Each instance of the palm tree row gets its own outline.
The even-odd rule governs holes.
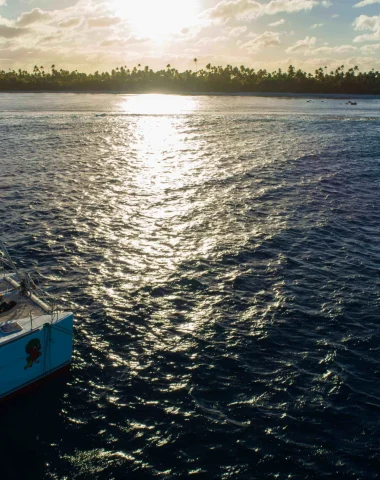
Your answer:
[[[82,73],[77,70],[71,71],[56,68],[54,64],[47,72],[43,66],[35,65],[32,73],[22,69],[5,71],[0,69],[0,91],[100,91],[181,93],[200,92],[212,92],[241,93],[246,92],[333,93],[356,94],[380,94],[380,72],[373,69],[368,72],[361,72],[357,66],[345,70],[344,65],[330,71],[326,67],[315,70],[314,74],[305,72],[290,65],[286,71],[278,70],[271,72],[264,69],[257,70],[243,66],[235,67],[229,65],[225,67],[208,65],[198,71],[198,60],[194,59],[196,71],[188,70],[180,72],[168,64],[165,69],[154,71],[148,66],[143,67],[139,65],[130,69],[125,66],[118,67],[109,72]]]

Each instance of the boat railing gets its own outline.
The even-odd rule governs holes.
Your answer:
[[[59,312],[58,307],[57,300],[50,294],[43,290],[36,284],[28,273],[20,272],[15,265],[10,256],[3,242],[0,239],[0,280],[5,278],[7,287],[5,292],[0,292],[4,295],[9,293],[17,289],[25,296],[42,309],[46,313],[52,315],[52,322]]]

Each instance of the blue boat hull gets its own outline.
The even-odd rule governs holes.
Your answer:
[[[39,328],[31,331],[0,346],[0,401],[1,401],[34,385],[39,383],[47,377],[58,372],[67,367],[71,363],[73,340],[73,314],[69,313],[53,323],[46,323]]]

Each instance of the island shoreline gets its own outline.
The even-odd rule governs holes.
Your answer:
[[[253,97],[284,98],[321,98],[342,100],[361,99],[375,100],[380,98],[380,94],[361,94],[317,93],[303,93],[281,92],[162,92],[158,91],[144,92],[136,92],[113,90],[108,91],[90,90],[5,90],[1,90],[0,94],[73,94],[78,95],[82,94],[87,95],[125,95],[129,96],[142,95],[161,95],[184,96],[201,96],[234,97]]]

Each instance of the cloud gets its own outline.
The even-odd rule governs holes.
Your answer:
[[[379,68],[380,64],[379,57],[370,57],[366,56],[364,57],[351,57],[345,60],[345,64],[346,68],[349,68],[358,65],[362,71],[368,71],[372,69],[373,68]]]
[[[133,45],[145,43],[149,42],[149,39],[141,37],[131,36],[126,39],[117,38],[105,40],[99,45],[102,47],[124,47],[128,45]]]
[[[349,53],[357,51],[357,47],[350,45],[342,45],[338,47],[333,47],[332,50],[333,53]]]
[[[358,48],[350,45],[341,45],[343,46],[335,47],[322,47],[314,49],[312,49],[307,53],[311,55],[328,54],[337,53],[339,54],[356,52]]]
[[[285,24],[285,20],[283,19],[281,19],[277,21],[269,24],[270,27],[275,27]]]
[[[0,6],[4,6],[7,5],[6,2],[6,0],[0,0]]]
[[[380,51],[380,43],[378,44],[366,45],[362,47],[361,48],[360,50],[366,55],[370,55],[375,54],[379,49]]]
[[[81,18],[75,17],[74,18],[70,18],[62,21],[57,25],[61,28],[70,28],[74,26],[76,26],[81,22]]]
[[[227,32],[228,36],[233,37],[238,37],[243,34],[246,33],[247,29],[247,26],[241,26],[243,27],[238,27],[227,29]]]
[[[48,21],[52,19],[52,13],[44,11],[38,8],[35,8],[31,11],[22,13],[18,18],[14,24],[18,26],[23,27],[36,23],[42,23]]]
[[[223,0],[213,8],[206,11],[206,13],[211,19],[223,22],[226,22],[233,18],[253,18],[265,15],[272,15],[284,12],[287,13],[292,13],[304,10],[309,10],[318,5],[322,5],[326,6],[326,2],[323,0],[272,0],[265,4],[255,0]]]
[[[296,44],[286,49],[286,53],[302,53],[306,55],[310,52],[312,46],[314,46],[316,42],[316,37],[311,37],[307,36],[304,40],[300,40],[296,42]]]
[[[374,30],[379,26],[380,16],[373,16],[371,17],[366,15],[362,15],[358,17],[357,17],[353,23],[355,30]]]
[[[87,23],[90,28],[103,28],[115,25],[120,23],[121,19],[118,17],[107,15],[108,16],[103,16],[95,18],[93,17],[88,19]]]
[[[223,21],[229,20],[230,18],[239,17],[242,15],[258,15],[264,5],[256,1],[250,0],[224,0],[219,3],[213,8],[208,11],[210,18]]]
[[[88,54],[84,55],[74,49],[70,49],[58,48],[55,46],[51,49],[45,46],[38,47],[27,45],[29,46],[18,46],[15,48],[0,49],[0,58],[6,58],[6,59],[10,67],[12,64],[15,68],[19,68],[20,64],[25,63],[44,65],[50,65],[53,59],[59,59],[59,63],[65,65],[65,68],[78,68],[78,65],[86,65],[90,64],[87,60]]]
[[[356,8],[360,7],[364,7],[366,6],[375,4],[380,3],[380,0],[363,0],[353,6]]]
[[[183,43],[190,42],[195,42],[200,36],[203,31],[203,29],[199,27],[184,27],[179,33],[175,40],[175,42],[179,42]]]
[[[220,45],[228,41],[228,37],[224,36],[220,36],[218,37],[206,37],[202,38],[198,41],[196,45],[199,46],[208,46],[212,44],[219,45]]]
[[[336,19],[334,18],[338,18],[341,16],[338,14],[334,14],[330,17],[332,18]]]
[[[324,26],[326,24],[322,23],[318,23],[320,24],[315,24],[310,27],[313,29],[320,28]]]
[[[294,45],[286,49],[286,53],[290,53],[292,54],[296,53],[310,56],[319,55],[341,54],[357,52],[358,48],[354,46],[350,45],[343,45],[332,47],[326,46],[329,44],[325,44],[323,47],[314,48],[316,41],[316,37],[307,37],[303,40],[300,40]]]
[[[371,17],[366,15],[362,15],[357,17],[353,23],[354,29],[357,31],[362,31],[369,30],[373,32],[373,33],[364,34],[359,36],[355,37],[354,42],[358,43],[359,42],[367,41],[380,40],[380,15]]]
[[[344,58],[339,59],[327,56],[322,56],[320,57],[314,57],[297,60],[297,68],[305,69],[307,71],[314,72],[315,68],[322,66],[327,66],[329,70],[334,70],[343,64],[345,65],[345,71],[357,65],[359,66],[361,71],[368,71],[374,68],[380,68],[380,59],[372,56],[362,57],[361,56]],[[289,65],[294,63],[294,58],[290,57],[279,62],[278,60],[266,64],[265,68],[276,69],[280,67],[285,69]]]
[[[109,40],[105,40],[102,42],[100,44],[101,47],[124,47],[125,43],[125,41],[123,41],[120,39],[107,39]]]
[[[280,37],[280,33],[269,31],[267,31],[262,34],[258,35],[247,43],[241,45],[241,48],[247,49],[250,53],[254,53],[259,51],[264,48],[273,47],[277,46],[281,44]]]
[[[59,32],[60,33],[52,34],[54,35],[49,35],[42,37],[38,43],[39,44],[41,45],[48,44],[50,45],[52,42],[56,42],[59,41],[63,38],[63,34]]]
[[[29,33],[29,29],[23,28],[14,27],[10,27],[5,25],[0,25],[0,37],[9,38],[13,38],[22,36],[28,33]]]
[[[13,26],[14,24],[15,23],[5,18],[0,15],[0,25],[2,25]]]
[[[271,15],[274,14],[284,12],[290,13],[297,12],[304,10],[310,10],[321,2],[314,0],[271,0],[267,5],[263,5],[264,9],[264,13]],[[323,1],[320,3],[323,4]]]

